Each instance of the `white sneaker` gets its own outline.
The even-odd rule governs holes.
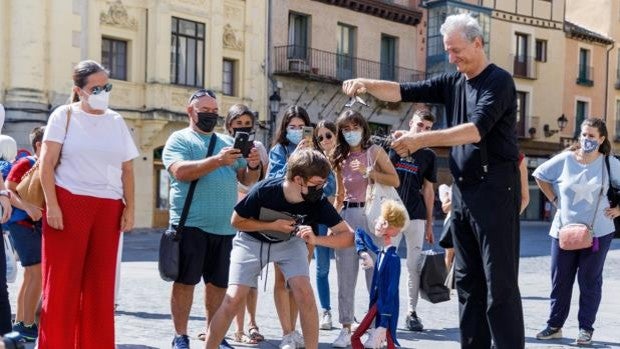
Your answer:
[[[305,342],[303,337],[299,332],[295,330],[291,334],[295,343],[298,349],[299,348],[305,348]]]
[[[320,329],[323,330],[331,330],[332,326],[332,318],[331,313],[329,310],[325,310],[323,313],[322,318],[320,322]]]
[[[381,328],[383,329],[377,329],[369,330],[368,333],[368,337],[364,344],[364,348],[375,349],[379,349],[383,347],[383,343],[386,336],[386,332],[385,328]]]
[[[332,347],[337,348],[347,348],[351,343],[351,334],[350,330],[346,328],[342,328],[338,336],[334,342],[332,343]]]
[[[296,349],[297,347],[296,342],[294,336],[294,332],[292,332],[288,334],[283,336],[282,340],[279,346],[280,349]]]

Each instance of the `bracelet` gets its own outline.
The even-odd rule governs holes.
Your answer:
[[[248,164],[247,163],[247,168],[252,171],[256,171],[256,170],[260,169],[261,165],[260,162],[257,166],[253,167],[252,167]]]

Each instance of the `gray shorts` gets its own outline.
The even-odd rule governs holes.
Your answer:
[[[249,233],[238,232],[234,239],[230,258],[229,281],[229,285],[243,285],[255,288],[258,286],[257,281],[263,267],[272,261],[279,266],[284,275],[286,281],[295,276],[304,276],[309,278],[308,250],[304,241],[300,238],[294,237],[287,241],[276,243],[271,243],[262,242],[251,237]]]

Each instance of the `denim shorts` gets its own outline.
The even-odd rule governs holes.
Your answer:
[[[23,267],[33,266],[41,263],[42,249],[42,244],[41,225],[39,221],[34,225],[29,226],[28,223],[23,223],[17,222],[9,225],[10,236],[13,242],[14,247],[19,257],[21,263]]]
[[[243,285],[255,288],[257,287],[257,280],[264,266],[271,262],[275,263],[282,271],[287,282],[292,277],[300,276],[309,277],[308,251],[305,241],[297,237],[293,237],[289,240],[276,243],[271,243],[263,242],[251,237],[252,233],[238,232],[233,241],[233,245],[230,260],[230,264],[229,285]]]

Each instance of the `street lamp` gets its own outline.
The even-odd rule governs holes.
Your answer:
[[[547,124],[543,125],[543,129],[545,137],[550,137],[556,133],[557,133],[561,131],[566,127],[568,123],[568,119],[566,118],[564,114],[562,114],[557,120],[557,124],[559,129],[550,129],[550,128],[549,124]]]
[[[270,113],[271,121],[270,119],[269,138],[269,144],[271,146],[274,135],[276,128],[276,118],[279,112],[280,106],[281,98],[278,92],[278,90],[274,90],[273,94],[269,98]]]

